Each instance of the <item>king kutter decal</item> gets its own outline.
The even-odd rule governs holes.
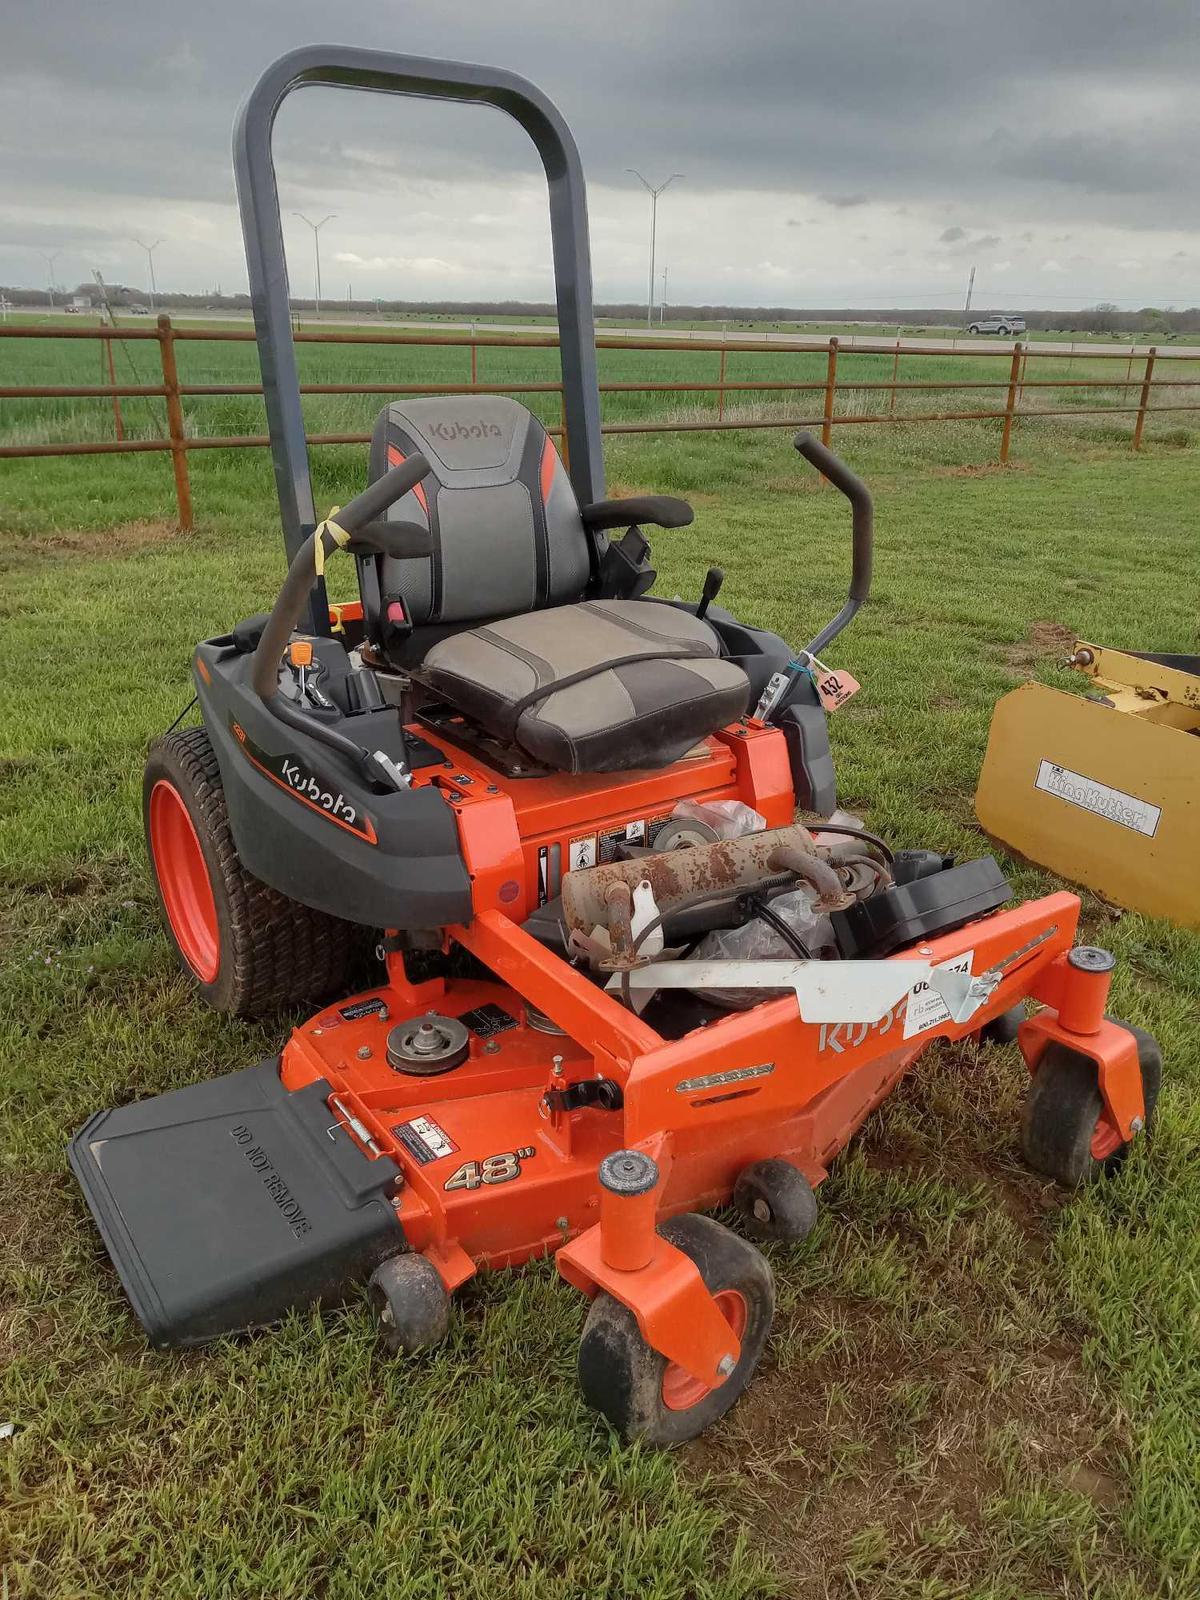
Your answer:
[[[253,766],[270,780],[316,813],[371,845],[377,844],[377,834],[371,818],[359,807],[347,800],[339,788],[317,773],[305,759],[291,753],[273,755],[261,750],[231,713],[228,726],[243,753]]]

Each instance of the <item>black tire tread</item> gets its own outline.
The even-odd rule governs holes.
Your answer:
[[[147,803],[151,782],[162,776],[175,783],[191,812],[210,864],[216,868],[215,890],[221,938],[221,969],[211,985],[199,981],[184,961],[184,968],[210,1004],[219,1011],[246,1018],[259,1017],[306,1000],[320,1000],[343,986],[361,941],[361,929],[291,899],[249,874],[239,859],[230,828],[218,761],[205,727],[199,726],[163,734],[151,743],[146,770]]]
[[[1021,1142],[1027,1164],[1070,1189],[1078,1188],[1119,1167],[1130,1146],[1122,1145],[1102,1162],[1093,1157],[1089,1146],[1103,1103],[1094,1062],[1059,1042],[1053,1042],[1044,1050],[1028,1093],[1022,1115]],[[1162,1054],[1153,1035],[1135,1025],[1121,1023],[1136,1039],[1143,1084],[1146,1132],[1151,1126],[1161,1084]]]
[[[710,1291],[739,1286],[747,1296],[751,1314],[737,1367],[724,1384],[686,1411],[670,1411],[660,1401],[664,1358],[646,1343],[630,1310],[604,1291],[597,1295],[589,1311],[580,1344],[578,1372],[585,1403],[603,1415],[623,1440],[640,1439],[651,1445],[672,1446],[697,1436],[733,1406],[752,1378],[770,1330],[774,1309],[774,1285],[770,1265],[758,1250],[709,1217],[692,1213],[675,1217],[662,1224],[658,1232],[694,1261]]]

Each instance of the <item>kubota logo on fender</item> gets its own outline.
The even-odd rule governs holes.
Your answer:
[[[323,789],[312,774],[303,770],[293,758],[284,758],[281,763],[281,774],[293,790],[305,796],[329,814],[339,817],[352,827],[357,819],[357,812],[344,798],[340,791],[335,796],[331,791]]]
[[[481,418],[473,423],[455,423],[437,422],[428,426],[426,430],[431,438],[443,443],[448,443],[464,440],[479,440],[487,438],[500,438],[502,431],[499,426]]]
[[[324,781],[294,754],[272,755],[258,747],[238,722],[230,715],[229,726],[248,759],[262,774],[313,810],[370,844],[377,844],[377,833],[370,817],[346,799],[342,792]]]

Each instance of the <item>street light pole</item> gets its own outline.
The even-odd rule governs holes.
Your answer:
[[[49,304],[51,309],[55,308],[54,291],[55,263],[58,256],[58,252],[50,254],[39,252],[48,267],[48,290]]]
[[[313,230],[315,258],[315,315],[319,315],[321,308],[321,278],[319,240],[319,231],[328,221],[333,220],[336,214],[327,215],[319,222],[315,223],[301,212],[292,213],[305,222]]]
[[[154,312],[156,308],[156,284],[153,257],[153,253],[163,241],[160,239],[149,245],[135,237],[132,241],[146,252],[148,260],[150,283],[150,312]]]
[[[682,179],[684,175],[676,173],[656,187],[650,184],[646,178],[636,169],[625,169],[632,175],[638,178],[651,197],[651,216],[650,249],[647,312],[647,328],[653,328],[653,318],[655,271],[656,233],[657,201],[659,196],[672,182]]]
[[[665,265],[661,274],[662,280],[662,292],[659,307],[659,325],[661,329],[665,326],[665,312],[667,301],[667,286],[668,270]]]

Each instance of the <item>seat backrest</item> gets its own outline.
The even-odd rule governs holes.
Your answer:
[[[400,594],[413,624],[474,622],[580,600],[592,570],[591,548],[570,480],[544,427],[522,404],[508,397],[466,395],[395,400],[381,412],[372,434],[370,481],[418,451],[428,459],[432,472],[390,510],[389,516],[429,526],[434,542],[431,556],[380,562],[380,586],[384,595]]]

